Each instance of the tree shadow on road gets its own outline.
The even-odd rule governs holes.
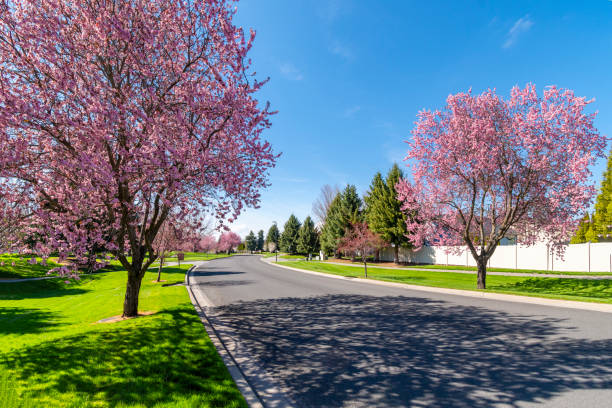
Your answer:
[[[562,320],[539,316],[525,316],[425,299],[405,297],[378,297],[355,295],[329,295],[320,297],[271,299],[242,303],[209,309],[211,320],[222,335],[230,333],[259,360],[267,371],[285,385],[299,404],[305,406],[414,406],[490,407],[498,404],[516,408],[519,401],[530,402],[550,399],[564,391],[580,389],[607,389],[612,387],[612,340],[590,340],[571,338],[575,330]]]

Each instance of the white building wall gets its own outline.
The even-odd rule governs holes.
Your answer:
[[[612,242],[598,243],[572,244],[567,246],[563,258],[553,255],[545,243],[539,243],[533,246],[511,245],[498,246],[490,260],[489,267],[545,270],[554,271],[612,272]],[[427,264],[476,266],[475,261],[465,246],[460,249],[461,253],[447,252],[447,247],[437,246],[439,247],[424,247],[416,251],[401,247],[399,253],[400,261],[419,264]],[[386,248],[381,251],[381,259],[385,261],[393,261],[393,248]]]

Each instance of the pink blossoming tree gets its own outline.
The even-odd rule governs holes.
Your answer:
[[[216,251],[217,247],[217,240],[214,236],[210,235],[204,235],[198,240],[196,244],[197,246],[197,251],[200,251],[208,253],[212,253]]]
[[[188,226],[167,218],[167,220],[160,228],[156,237],[153,243],[153,247],[158,257],[159,264],[156,282],[160,282],[165,259],[169,251],[179,250],[190,244],[191,235]]]
[[[233,249],[234,250],[242,241],[240,237],[235,233],[231,231],[227,231],[220,236],[217,244],[216,249],[221,252],[227,252],[229,255]]]
[[[268,143],[261,139],[261,132],[269,126],[269,111],[253,96],[263,84],[253,78],[247,56],[255,33],[246,38],[242,30],[233,24],[234,9],[225,0],[192,1],[137,0],[99,1],[37,0],[0,0],[0,185],[27,199],[32,215],[29,221],[45,237],[44,246],[60,253],[61,261],[71,255],[83,264],[94,255],[93,246],[111,250],[128,272],[123,316],[137,316],[140,285],[147,268],[158,258],[153,242],[170,213],[180,219],[203,219],[207,213],[231,222],[245,206],[258,206],[260,189],[267,185],[267,175],[277,158]]]
[[[338,251],[353,256],[351,257],[361,256],[364,266],[364,270],[365,278],[367,278],[367,257],[386,245],[380,236],[370,230],[366,222],[356,222],[347,228],[344,236],[339,240]]]
[[[593,127],[594,113],[586,113],[585,109],[591,101],[575,96],[573,91],[549,87],[539,96],[533,84],[522,89],[513,87],[509,99],[503,99],[491,90],[479,95],[461,93],[447,97],[447,106],[441,110],[420,112],[409,145],[407,157],[411,164],[414,182],[402,181],[398,184],[398,197],[403,203],[403,209],[410,215],[408,225],[411,240],[417,247],[426,242],[436,245],[466,245],[478,266],[477,288],[486,289],[486,265],[503,237],[518,237],[518,243],[532,245],[538,240],[547,240],[559,255],[563,255],[563,246],[575,229],[578,220],[590,203],[596,191],[589,178],[591,173],[588,167],[603,155],[607,140]]]

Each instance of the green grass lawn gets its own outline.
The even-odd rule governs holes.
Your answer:
[[[487,275],[487,292],[491,292],[570,300],[606,303],[612,303],[612,279],[599,280],[525,277]],[[434,272],[400,269],[368,268],[368,278],[418,285],[467,290],[476,290],[476,274],[468,274],[448,272]],[[316,262],[283,262],[282,265],[320,272],[351,277],[363,277],[364,270],[352,266],[333,264],[314,261]]]
[[[42,258],[37,258],[38,263],[34,265],[28,263],[28,260],[30,260],[31,256],[25,256],[2,254],[0,257],[0,279],[17,279],[47,276],[47,272],[52,268],[60,265],[48,260],[47,265],[41,265]],[[12,265],[13,261],[15,265]]]
[[[202,261],[215,259],[228,257],[233,255],[228,255],[225,253],[220,254],[202,253],[184,252],[184,261],[180,262],[197,261]],[[164,259],[164,262],[176,262],[179,260],[174,252]],[[158,265],[158,262],[154,263]]]
[[[487,271],[492,272],[522,273],[539,274],[575,275],[595,276],[612,275],[610,272],[591,272],[569,271],[552,271],[529,269],[498,268],[487,268]],[[472,266],[450,265],[405,265],[397,265],[398,268],[419,269],[446,270],[472,271],[476,272],[477,268]],[[376,263],[367,262],[368,267],[381,267]],[[360,261],[352,264],[358,266],[364,266]],[[327,262],[334,262],[334,258],[330,258]]]
[[[162,277],[168,286],[151,282],[157,276],[153,270],[144,277],[140,297],[140,311],[156,311],[153,315],[114,323],[96,324],[99,320],[121,314],[126,280],[126,273],[116,272],[85,276],[77,283],[66,285],[59,279],[18,283],[0,283],[0,407],[246,407],[246,404],[207,335],[190,301],[185,287],[181,286],[187,266],[164,268]]]

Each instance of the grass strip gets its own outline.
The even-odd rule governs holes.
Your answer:
[[[612,280],[608,279],[597,280],[587,279],[570,279],[488,275],[486,292],[502,293],[556,299],[604,303],[612,303]],[[466,290],[476,290],[476,274],[469,274],[449,272],[435,272],[401,269],[368,268],[368,278],[416,285]],[[303,262],[282,262],[282,265],[319,272],[356,278],[363,277],[364,271],[353,266],[333,264],[322,262]]]
[[[553,271],[530,269],[495,268],[495,267],[487,268],[488,272],[522,273],[537,274],[575,275],[594,276],[612,276],[612,273],[608,272],[591,272],[569,271]],[[456,265],[432,265],[428,264],[420,265],[408,265],[402,264],[390,266],[386,265],[382,266],[378,263],[374,262],[367,262],[368,267],[379,268],[383,267],[387,268],[408,269],[420,269],[443,270],[472,271],[476,271],[477,267]],[[359,261],[352,263],[346,265],[360,266],[363,267],[363,263]],[[335,259],[330,259],[326,262],[335,263]]]

